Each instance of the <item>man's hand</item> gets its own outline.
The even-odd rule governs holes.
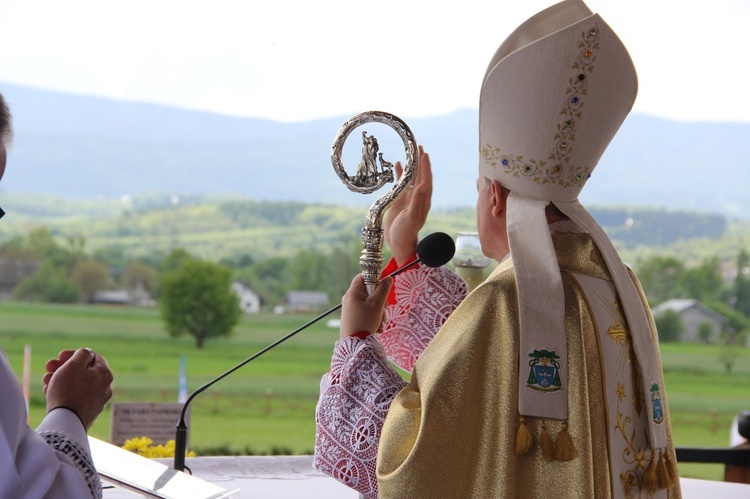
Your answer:
[[[47,399],[47,412],[59,407],[65,407],[75,412],[81,420],[87,431],[102,411],[106,403],[112,396],[111,384],[113,376],[105,359],[88,348],[81,348],[77,350],[65,350],[61,351],[58,358],[49,360],[45,367],[48,372],[43,376],[44,388]]]
[[[368,295],[362,276],[358,274],[353,280],[348,290],[342,298],[342,306],[340,332],[340,337],[344,338],[363,331],[374,333],[379,330],[384,319],[386,301],[393,282],[393,278],[387,277],[380,281],[373,293]]]
[[[398,266],[403,266],[415,254],[419,232],[424,225],[431,206],[432,184],[431,162],[428,155],[419,145],[419,167],[416,175],[411,184],[389,208],[386,212],[384,224],[385,240],[392,252]],[[403,170],[401,163],[397,162],[395,166],[397,178],[401,177]]]
[[[45,365],[46,373],[43,377],[43,390],[46,395],[49,382],[53,374],[66,362],[72,357],[76,350],[65,349],[67,350],[60,351],[57,359],[52,359],[48,361]]]

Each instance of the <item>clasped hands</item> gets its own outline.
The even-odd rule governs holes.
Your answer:
[[[112,397],[111,384],[113,380],[113,376],[105,359],[100,355],[88,348],[80,348],[76,350],[64,350],[60,352],[58,358],[49,360],[45,366],[47,372],[43,378],[48,413],[57,408],[66,408],[76,413],[87,431],[103,409],[108,400]]]

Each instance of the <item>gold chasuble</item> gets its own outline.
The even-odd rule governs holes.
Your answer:
[[[564,284],[568,372],[566,390],[569,410],[567,421],[525,417],[534,440],[532,452],[517,456],[515,450],[518,426],[519,354],[517,290],[512,259],[505,260],[453,313],[418,360],[409,385],[393,399],[381,436],[376,463],[380,498],[521,498],[680,497],[679,480],[673,475],[674,486],[649,489],[643,475],[653,474],[658,467],[674,469],[675,458],[665,393],[653,393],[652,400],[642,400],[630,337],[602,256],[587,234],[552,234]],[[666,454],[651,450],[648,440],[646,403],[661,411],[669,440]],[[566,426],[576,450],[572,460],[558,460],[553,448]],[[656,349],[655,326],[650,321]],[[533,375],[532,358],[528,372]]]

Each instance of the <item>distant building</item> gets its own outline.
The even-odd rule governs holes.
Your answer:
[[[246,313],[251,314],[255,314],[260,312],[262,303],[261,297],[253,291],[245,284],[236,280],[231,286],[233,292],[238,296],[240,308]]]
[[[291,312],[304,312],[319,311],[323,309],[328,305],[329,301],[328,293],[320,291],[289,291],[286,298],[288,310]]]
[[[127,290],[123,289],[109,290],[100,290],[95,292],[92,299],[92,304],[115,305],[123,305],[146,307],[155,306],[155,301],[151,298],[150,294],[143,284],[139,281],[134,288]]]
[[[151,296],[148,290],[140,279],[133,288],[128,290],[129,296],[129,301],[131,305],[146,307],[151,307],[156,305],[155,300]]]
[[[129,305],[129,293],[125,290],[99,290],[94,292],[91,303],[95,304],[114,305]]]
[[[703,324],[708,324],[712,330],[708,338],[705,338],[710,342],[715,342],[722,333],[734,331],[729,325],[726,317],[703,305],[695,299],[670,299],[651,309],[655,318],[669,309],[679,314],[683,322],[684,328],[681,338],[682,341],[695,342],[701,342],[705,340],[699,336],[699,331]]]

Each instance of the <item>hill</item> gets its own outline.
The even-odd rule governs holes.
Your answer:
[[[13,109],[16,133],[8,169],[0,194],[43,194],[75,199],[112,198],[150,194],[169,196],[233,195],[258,200],[370,206],[383,193],[366,196],[351,193],[341,184],[329,161],[332,140],[348,116],[298,123],[284,123],[251,118],[240,118],[152,105],[46,91],[2,83],[0,87]],[[681,123],[635,114],[630,116],[602,159],[580,199],[587,205],[635,205],[717,213],[734,218],[748,219],[750,204],[745,186],[750,185],[750,141],[750,125],[727,123]],[[468,109],[429,118],[405,119],[432,157],[435,174],[434,206],[446,208],[473,206],[475,201],[477,109]],[[369,124],[365,129],[377,135],[386,159],[395,163],[404,151],[395,133]],[[344,163],[351,171],[356,165],[361,146],[353,133],[345,150]]]
[[[250,256],[257,261],[273,256],[290,256],[303,249],[327,253],[335,246],[348,245],[354,256],[361,251],[360,237],[366,206],[303,203],[299,201],[256,201],[241,197],[185,196],[177,203],[164,196],[136,196],[126,201],[105,199],[87,200],[64,199],[40,195],[31,196],[7,195],[7,200],[14,208],[0,223],[0,246],[15,236],[24,236],[35,227],[47,227],[64,245],[70,236],[85,238],[87,251],[119,254],[124,259],[140,258],[155,259],[176,247],[182,247],[201,257],[217,260]],[[721,215],[638,207],[594,207],[589,210],[616,244],[626,259],[633,261],[640,255],[661,252],[672,254],[688,261],[696,261],[711,255],[733,260],[740,248],[750,246],[750,223],[729,220]],[[436,208],[430,212],[424,232],[442,231],[454,235],[457,231],[476,231],[476,217],[474,208]]]

